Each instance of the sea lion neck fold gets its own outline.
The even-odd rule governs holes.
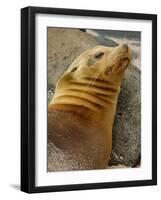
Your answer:
[[[60,83],[58,83],[54,97],[52,100],[51,104],[73,105],[75,105],[87,108],[93,111],[100,112],[102,111],[100,110],[105,110],[111,105],[115,105],[117,101],[117,98],[119,93],[120,87],[115,86],[111,84],[110,85],[110,81],[85,77],[80,80],[70,78],[72,79],[70,81],[66,81],[66,77],[68,79],[68,75],[67,74],[65,78],[63,78],[64,80],[60,80]],[[65,81],[65,87],[61,87],[61,84]]]

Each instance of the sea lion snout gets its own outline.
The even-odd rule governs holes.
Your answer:
[[[124,48],[128,53],[129,48],[127,44],[123,44],[121,45],[123,49]]]
[[[121,77],[128,66],[130,62],[131,58],[131,52],[128,45],[126,44],[122,44],[112,49],[111,50],[111,51],[104,61],[105,65],[104,69],[105,69],[104,73],[107,75],[115,75],[115,77],[119,76]]]
[[[131,58],[131,51],[128,45],[126,44],[120,44],[117,48],[116,46],[116,51],[119,55],[120,54],[121,57],[122,55],[122,59],[126,58],[130,60]]]
[[[131,55],[132,57],[131,52],[131,51],[128,45],[126,44],[122,44],[118,46],[119,50],[120,51],[121,51],[123,58],[123,59],[126,58],[130,61],[131,59]]]

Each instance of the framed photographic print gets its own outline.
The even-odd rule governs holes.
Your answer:
[[[157,185],[157,16],[153,14],[142,14],[86,10],[34,7],[21,8],[21,190],[29,193],[106,188]]]

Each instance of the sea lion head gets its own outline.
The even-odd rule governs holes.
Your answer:
[[[131,53],[129,48],[127,44],[122,44],[115,47],[99,46],[95,46],[94,48],[87,50],[80,55],[70,66],[67,70],[60,78],[57,83],[55,97],[61,97],[59,102],[67,102],[67,97],[71,96],[73,99],[76,94],[77,98],[78,96],[77,101],[79,104],[78,98],[94,101],[94,102],[99,104],[100,97],[105,100],[108,100],[102,96],[108,96],[109,93],[115,95],[119,93],[119,91],[123,75],[130,62],[131,58]],[[62,96],[66,94],[66,100],[63,101]],[[105,104],[102,102],[100,103],[103,105]],[[53,99],[52,103],[56,100]],[[111,96],[109,100],[112,100]],[[74,100],[71,102],[76,102]]]
[[[131,52],[127,44],[123,44],[116,47],[97,46],[93,48],[82,53],[71,65],[68,69],[66,73],[74,74],[72,76],[79,78],[89,77],[94,78],[99,78],[105,80],[118,81],[123,78],[122,77],[131,59]]]

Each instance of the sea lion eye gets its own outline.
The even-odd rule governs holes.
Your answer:
[[[94,58],[98,58],[97,59],[102,57],[104,54],[104,52],[97,52],[94,57]]]
[[[77,67],[75,67],[70,71],[73,72],[77,70]]]

